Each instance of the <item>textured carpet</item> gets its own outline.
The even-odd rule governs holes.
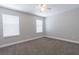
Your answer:
[[[43,37],[45,38],[39,38],[39,39],[26,42],[22,43],[7,47],[3,48],[0,48],[0,55],[78,55],[79,53],[79,44],[72,43],[59,40],[55,39],[47,38]]]

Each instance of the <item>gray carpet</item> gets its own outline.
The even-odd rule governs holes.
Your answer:
[[[40,39],[30,41],[23,43],[18,44],[11,46],[3,48],[0,48],[0,55],[78,55],[79,53],[79,44],[72,43],[59,40],[55,39],[47,38],[43,37],[45,38],[38,38]]]

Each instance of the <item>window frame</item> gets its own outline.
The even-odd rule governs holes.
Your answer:
[[[13,17],[17,17],[18,21],[18,26],[17,24],[18,28],[18,34],[6,35],[4,35],[4,28],[3,29],[3,38],[14,37],[21,35],[20,34],[20,17],[18,15],[8,14],[2,14],[2,24],[3,26],[1,27],[5,27],[4,26],[4,22],[3,21],[4,15],[8,15],[9,17],[9,15]]]
[[[36,33],[43,33],[43,20],[42,19],[36,19]],[[38,30],[37,25],[38,27],[37,22],[39,20],[42,22],[41,24],[42,28],[41,26],[41,31]]]

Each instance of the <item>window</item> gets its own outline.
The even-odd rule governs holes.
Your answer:
[[[10,15],[6,14],[2,14],[3,27],[3,37],[15,36],[20,34],[19,29],[19,16]]]
[[[38,33],[39,32],[43,32],[43,21],[41,20],[36,20],[36,32]]]

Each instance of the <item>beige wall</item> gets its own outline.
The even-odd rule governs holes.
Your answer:
[[[62,13],[48,17],[46,19],[46,35],[49,36],[55,37],[64,38],[69,40],[78,41],[79,43],[79,8],[75,8],[77,9],[71,9],[73,10],[66,11]]]
[[[15,42],[22,40],[24,40],[35,37],[43,36],[44,32],[42,33],[36,33],[35,30],[36,32],[36,28],[35,25],[36,27],[35,21],[36,19],[40,19],[44,21],[44,18],[35,16],[30,14],[26,14],[24,13],[11,10],[3,8],[0,8],[0,45],[7,44]],[[3,34],[2,25],[2,14],[7,14],[16,15],[20,17],[20,35],[18,36],[10,37],[4,38],[2,34]]]

